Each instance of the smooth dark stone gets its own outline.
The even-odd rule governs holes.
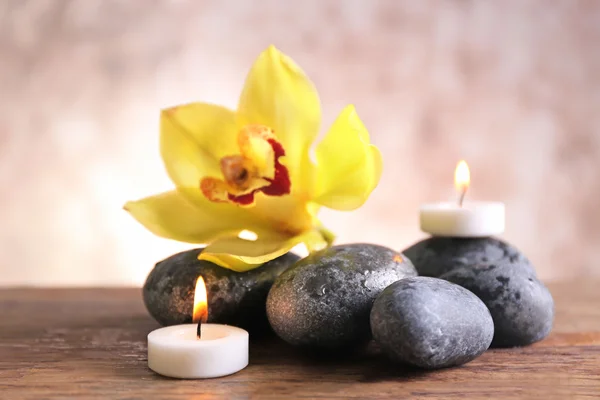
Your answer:
[[[267,301],[267,314],[271,325],[276,334],[292,345],[333,350],[359,345],[368,341],[370,337],[369,316],[374,299],[388,285],[405,277],[416,276],[416,272],[411,262],[404,256],[388,248],[370,244],[350,244],[335,246],[315,253],[299,262],[278,277],[270,291]]]
[[[414,277],[399,281],[386,288],[375,301],[371,314],[371,324],[373,336],[387,355],[395,361],[429,369],[440,368],[464,364],[476,358],[488,349],[494,334],[494,325],[489,312],[484,303],[472,293],[461,287],[440,279],[428,277]]]
[[[458,267],[497,263],[512,264],[535,274],[535,270],[529,261],[519,250],[507,243],[495,238],[460,238],[432,237],[416,243],[403,252],[413,263],[420,276],[428,276],[437,277]]]
[[[550,333],[552,327],[554,315],[554,303],[550,292],[536,277],[532,272],[517,265],[505,264],[494,264],[475,267],[462,267],[449,272],[440,277],[468,289],[476,295],[486,304],[494,320],[495,332],[492,347],[510,347],[527,345],[543,339]]]
[[[267,263],[256,269],[246,272],[236,272],[197,258],[202,249],[195,249],[176,254],[158,263],[150,273],[143,287],[143,296],[146,307],[151,315],[162,325],[172,325],[192,322],[192,313],[195,285],[198,277],[202,276],[206,285],[208,301],[208,322],[227,324],[244,328],[257,332],[269,327],[267,322],[265,305],[268,292],[276,277],[300,258],[296,254],[289,253]]]

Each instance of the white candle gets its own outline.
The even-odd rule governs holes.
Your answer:
[[[466,162],[462,161],[458,164],[455,173],[455,184],[460,196],[458,203],[434,203],[421,206],[420,211],[420,226],[422,231],[435,236],[460,237],[486,237],[503,233],[505,226],[505,207],[503,203],[497,202],[462,202],[470,183],[470,174]]]
[[[248,348],[249,336],[247,331],[233,326],[214,324],[202,324],[201,328],[202,332],[201,339],[197,339],[197,324],[187,324],[167,327],[155,330],[148,335],[148,367],[161,375],[177,378],[213,378],[232,374],[239,371],[248,365]]]
[[[232,374],[248,366],[249,342],[249,336],[247,331],[236,327],[225,325],[204,323],[208,315],[207,299],[205,285],[201,276],[197,280],[194,300],[193,319],[201,324],[188,324],[167,327],[155,330],[148,335],[148,367],[158,373],[169,377],[189,379],[206,378],[213,378]]]
[[[444,203],[426,204],[421,207],[420,212],[420,222],[421,230],[435,236],[462,237],[483,237],[501,234],[504,232],[505,222],[505,209],[503,203],[495,202],[473,202],[471,203],[464,203],[462,207],[451,203]]]

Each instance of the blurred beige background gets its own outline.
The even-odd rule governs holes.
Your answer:
[[[346,103],[354,103],[377,144],[383,151],[386,165],[382,182],[365,207],[354,213],[325,212],[324,219],[343,241],[372,241],[401,249],[424,236],[418,230],[417,213],[420,202],[451,199],[453,170],[460,157],[470,163],[473,185],[468,198],[505,201],[507,208],[507,229],[504,238],[519,246],[534,261],[543,280],[600,273],[600,1],[360,1],[308,0],[300,1],[3,0],[0,7],[0,285],[140,285],[155,261],[190,246],[153,237],[121,209],[124,202],[171,188],[158,155],[158,112],[161,107],[200,99],[234,107],[246,73],[254,58],[271,43],[293,57],[309,74],[321,92],[326,128]]]

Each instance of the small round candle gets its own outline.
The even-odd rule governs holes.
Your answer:
[[[248,332],[240,328],[226,325],[202,323],[207,319],[207,308],[206,291],[203,279],[199,277],[196,286],[194,302],[193,320],[199,323],[172,326],[155,330],[148,335],[148,367],[157,373],[170,377],[187,379],[210,378],[218,377],[232,374],[248,366],[249,342]]]
[[[459,201],[455,203],[434,203],[421,206],[420,211],[420,226],[422,231],[435,236],[460,237],[486,237],[503,233],[505,226],[505,205],[500,202],[463,202],[470,183],[470,173],[466,162],[460,161],[455,172],[455,185],[459,194]]]
[[[219,377],[232,374],[248,366],[248,333],[243,329],[226,325],[214,324],[203,324],[201,338],[197,339],[197,324],[186,324],[162,328],[151,332],[148,336],[148,367],[158,373],[169,377],[190,379]]]

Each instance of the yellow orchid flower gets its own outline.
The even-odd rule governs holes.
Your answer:
[[[382,169],[381,154],[370,142],[369,135],[353,106],[346,107],[338,117],[323,140],[316,146],[314,162],[308,153],[318,133],[321,116],[319,97],[313,85],[301,69],[288,57],[271,46],[259,56],[248,75],[236,111],[206,103],[193,103],[162,110],[160,125],[160,150],[167,172],[176,186],[175,190],[127,203],[124,208],[144,226],[158,236],[185,242],[208,244],[198,257],[237,271],[251,270],[287,252],[297,244],[304,243],[309,251],[320,250],[333,242],[333,235],[321,225],[316,215],[321,206],[339,210],[351,210],[361,206],[378,183]],[[255,237],[249,239],[240,233],[251,231]]]

